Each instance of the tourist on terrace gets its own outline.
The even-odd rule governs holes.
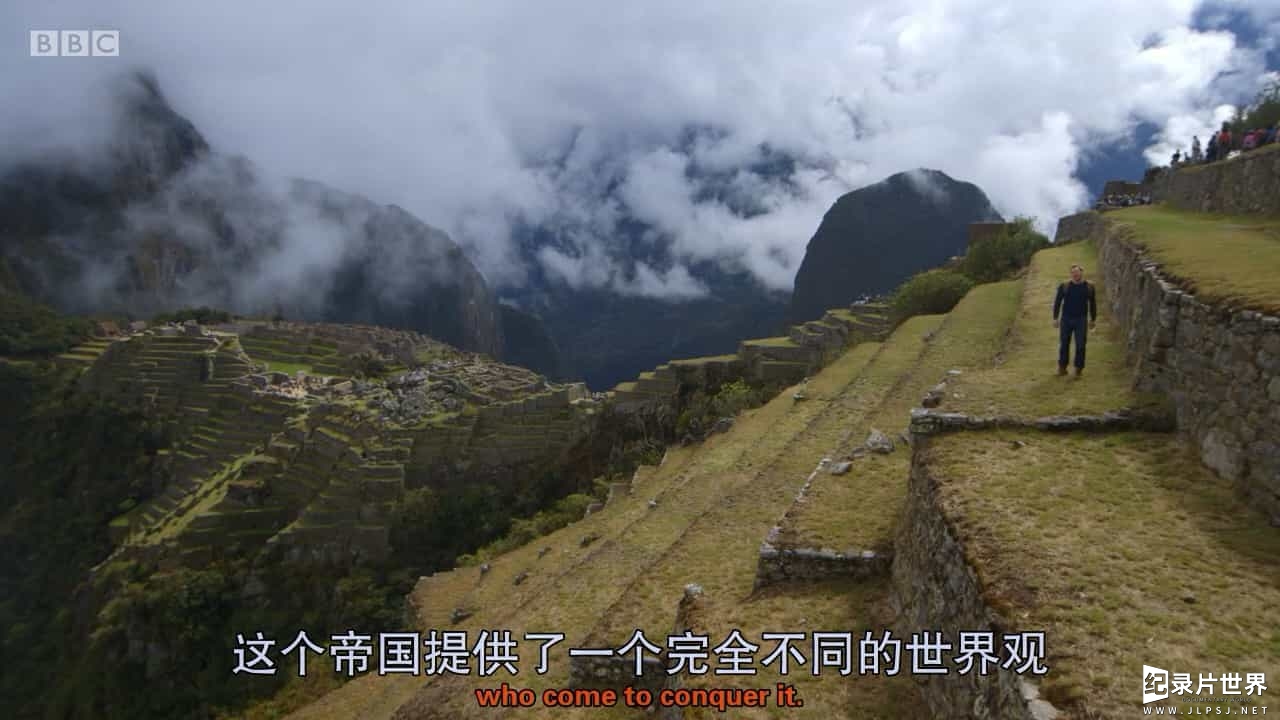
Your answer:
[[[1205,162],[1208,163],[1215,161],[1217,158],[1217,152],[1218,148],[1217,141],[1217,133],[1211,133],[1207,144],[1206,151]]]
[[[1058,368],[1058,375],[1067,375],[1070,345],[1073,337],[1075,342],[1074,364],[1077,378],[1081,376],[1085,364],[1087,331],[1095,326],[1097,312],[1094,286],[1083,279],[1083,268],[1077,264],[1070,267],[1070,280],[1058,286],[1053,308],[1054,327],[1060,329],[1060,338]]]

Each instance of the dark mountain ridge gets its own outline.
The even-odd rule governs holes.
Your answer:
[[[117,127],[110,146],[95,154],[68,152],[0,169],[0,258],[21,292],[69,312],[114,312],[139,317],[184,306],[209,305],[248,315],[282,314],[293,319],[373,323],[420,331],[466,349],[503,357],[502,311],[481,274],[448,235],[395,206],[385,206],[308,180],[277,183],[263,177],[247,159],[215,153],[192,124],[170,108],[153,77],[139,73],[124,81],[118,96]],[[559,361],[526,354],[524,359],[535,365],[556,365]]]
[[[847,305],[861,296],[888,293],[913,274],[937,266],[966,251],[968,223],[1003,220],[981,189],[971,183],[958,181],[937,170],[918,169],[895,174],[880,182],[853,191],[841,197],[826,214],[809,244],[795,280],[788,319],[792,324],[818,318],[829,308]]]

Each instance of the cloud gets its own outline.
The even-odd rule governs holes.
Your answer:
[[[1082,154],[1101,143],[1126,138],[1140,121],[1177,131],[1208,122],[1263,75],[1263,51],[1240,46],[1226,29],[1190,27],[1203,6],[1189,0],[1140,3],[943,0],[916,3],[819,0],[783,4],[736,0],[607,4],[559,0],[468,3],[369,2],[189,3],[82,0],[78,2],[4,4],[0,25],[21,29],[107,27],[121,30],[121,58],[19,58],[0,69],[0,147],[34,153],[57,144],[91,145],[101,139],[101,78],[132,64],[153,66],[171,101],[220,150],[249,156],[269,174],[310,178],[405,209],[452,234],[497,287],[519,287],[530,275],[516,229],[549,227],[561,244],[533,256],[545,272],[573,284],[687,298],[706,291],[688,270],[701,260],[750,271],[765,287],[787,289],[822,214],[841,193],[913,167],[932,167],[981,186],[1004,215],[1036,215],[1044,226],[1087,203],[1086,190],[1074,177]],[[631,249],[627,221],[641,220],[670,252],[672,264],[619,271]],[[1265,3],[1222,3],[1266,26],[1278,20]]]
[[[1221,105],[1216,107],[1191,113],[1179,114],[1168,118],[1150,147],[1145,149],[1144,156],[1151,165],[1163,166],[1169,164],[1172,154],[1177,150],[1183,155],[1189,155],[1193,139],[1199,139],[1202,151],[1206,148],[1211,135],[1221,127],[1222,123],[1231,119],[1235,113],[1235,107],[1231,105]]]

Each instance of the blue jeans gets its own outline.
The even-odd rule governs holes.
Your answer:
[[[1081,368],[1085,366],[1086,349],[1088,322],[1087,315],[1076,318],[1062,316],[1060,324],[1060,342],[1058,363],[1060,367],[1068,366],[1070,342],[1074,336],[1075,342],[1075,368]]]

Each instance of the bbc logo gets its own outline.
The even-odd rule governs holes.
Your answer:
[[[30,35],[30,57],[114,57],[120,54],[118,30],[65,30],[61,31],[47,30],[31,30]]]

